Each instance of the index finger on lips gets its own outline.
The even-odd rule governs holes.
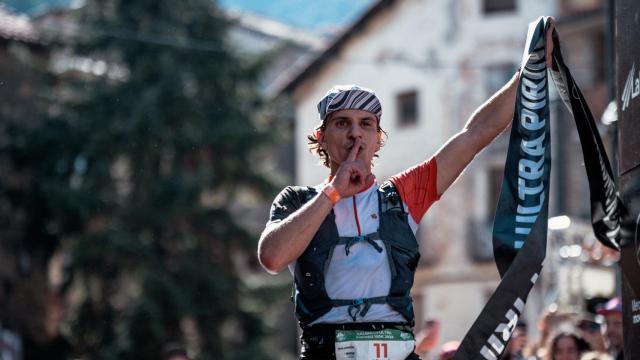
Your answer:
[[[360,139],[356,139],[350,152],[347,158],[348,161],[352,161],[356,160],[357,155],[360,148],[361,141]]]

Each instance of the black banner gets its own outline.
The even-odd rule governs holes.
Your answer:
[[[554,47],[551,73],[560,97],[573,117],[579,136],[590,190],[591,208],[591,219],[595,235],[602,244],[616,250],[620,251],[620,219],[622,208],[609,161],[592,114],[585,99],[580,91],[562,57],[558,35],[554,30],[553,37]]]
[[[502,187],[494,221],[493,242],[495,259],[502,280],[460,345],[454,359],[497,359],[503,351],[521,315],[528,295],[539,275],[546,250],[548,195],[551,159],[547,71],[545,60],[545,30],[548,25],[542,18],[529,26],[516,97],[516,102]]]
[[[550,168],[550,146],[547,69],[545,61],[546,33],[550,26],[549,18],[541,18],[529,25],[516,99],[516,105],[502,186],[494,223],[493,243],[496,262],[502,281],[463,340],[454,359],[497,359],[503,351],[523,310],[527,297],[541,270],[546,248],[548,195]],[[596,237],[606,246],[620,250],[620,225],[621,205],[613,179],[611,168],[590,110],[562,57],[557,32],[552,33],[554,47],[552,55],[553,62],[551,74],[560,96],[574,118],[579,135],[589,183],[591,200],[592,223]]]
[[[637,0],[617,0],[616,5],[616,45],[617,93],[616,98],[618,113],[618,122],[620,145],[620,182],[621,196],[627,210],[622,219],[621,235],[621,257],[620,264],[622,272],[621,280],[624,336],[624,359],[640,359],[640,126],[638,122],[640,118],[640,48],[637,44],[640,37],[640,26],[638,19],[640,4]]]

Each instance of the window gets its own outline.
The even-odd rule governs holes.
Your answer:
[[[417,124],[418,116],[417,91],[408,91],[410,92],[405,92],[398,95],[397,96],[396,100],[398,112],[398,127],[411,126]]]
[[[483,0],[483,9],[485,14],[490,14],[498,12],[515,11],[516,7],[516,0]]]
[[[567,16],[574,15],[590,11],[593,11],[601,9],[604,7],[604,0],[560,0],[558,6],[559,4],[560,15]]]
[[[517,65],[509,63],[505,64],[492,65],[488,66],[485,71],[485,88],[487,92],[487,96],[491,96],[505,85],[514,74],[517,68]]]

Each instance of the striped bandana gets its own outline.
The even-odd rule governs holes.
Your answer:
[[[326,120],[327,116],[334,111],[348,109],[355,109],[367,111],[375,115],[379,121],[382,114],[382,108],[379,100],[373,91],[369,89],[355,85],[338,85],[331,88],[320,101],[317,107],[322,121]]]

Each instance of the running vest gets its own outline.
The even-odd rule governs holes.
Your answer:
[[[325,219],[309,245],[296,262],[294,272],[294,291],[295,313],[302,326],[308,325],[337,306],[348,306],[349,315],[355,320],[358,315],[364,317],[372,304],[386,303],[403,316],[412,327],[414,323],[414,315],[410,291],[413,284],[415,271],[420,257],[417,241],[408,222],[408,215],[404,210],[401,198],[392,183],[388,181],[378,189],[379,225],[377,232],[361,236],[349,237],[340,237],[335,222],[333,210]],[[335,247],[339,244],[345,244],[345,249],[348,253],[350,245],[360,241],[366,241],[380,252],[383,250],[373,241],[379,239],[383,242],[389,262],[391,274],[391,286],[388,296],[356,299],[330,299],[325,288],[325,275]],[[298,208],[318,194],[313,187],[290,187],[289,190],[295,193],[300,201]]]

